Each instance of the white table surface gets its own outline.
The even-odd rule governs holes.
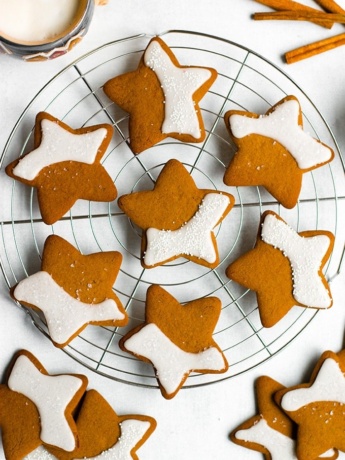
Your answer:
[[[6,367],[17,350],[25,348],[31,351],[51,373],[83,373],[89,377],[89,388],[95,388],[110,402],[118,414],[140,413],[154,416],[158,423],[156,431],[138,452],[141,460],[197,460],[260,459],[262,455],[235,445],[229,441],[228,435],[237,425],[256,413],[253,382],[259,375],[268,375],[289,387],[306,379],[317,359],[324,350],[340,351],[344,344],[345,309],[344,304],[344,270],[331,283],[335,306],[328,311],[319,313],[305,331],[280,353],[260,366],[237,377],[208,386],[180,391],[172,401],[164,400],[159,391],[116,382],[89,371],[56,348],[32,326],[26,315],[10,300],[5,282],[1,278],[0,305],[0,378],[4,376]],[[13,126],[24,109],[37,92],[49,79],[79,56],[107,42],[143,32],[154,35],[170,29],[180,29],[204,32],[237,42],[257,52],[281,68],[307,93],[328,122],[341,149],[345,150],[345,46],[324,54],[289,66],[281,58],[283,52],[304,44],[342,31],[344,26],[338,25],[329,31],[308,23],[255,22],[250,18],[253,12],[268,9],[250,0],[176,0],[168,2],[161,0],[129,0],[122,2],[110,0],[109,5],[97,8],[89,31],[83,41],[68,54],[50,62],[29,64],[8,56],[0,55],[0,150],[1,152]],[[0,182],[5,173],[1,170]],[[303,1],[312,6],[312,1]],[[341,2],[345,8],[345,0]]]

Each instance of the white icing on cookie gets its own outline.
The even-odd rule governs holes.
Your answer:
[[[329,358],[324,361],[313,384],[308,388],[301,388],[289,391],[283,397],[281,403],[282,408],[287,411],[295,411],[311,403],[320,402],[336,402],[341,404],[345,404],[345,376],[338,364],[335,360]]]
[[[112,299],[107,299],[97,304],[88,304],[76,299],[68,294],[63,288],[58,285],[48,273],[44,271],[40,271],[19,282],[14,291],[13,296],[20,302],[26,302],[37,307],[43,312],[46,319],[50,335],[53,341],[59,344],[64,344],[86,324],[93,322],[100,322],[110,320],[122,320],[125,316],[118,308],[116,302]]]
[[[284,222],[272,214],[268,214],[265,219],[262,226],[261,236],[263,241],[279,249],[289,259],[292,269],[294,286],[293,291],[293,295],[297,302],[308,307],[321,308],[329,308],[333,303],[328,290],[324,285],[318,273],[321,266],[322,260],[330,245],[330,239],[325,235],[320,235],[312,237],[302,237]]]
[[[10,375],[8,382],[8,387],[12,390],[21,393],[31,400],[36,406],[40,416],[41,428],[40,438],[44,442],[61,448],[67,451],[72,451],[76,446],[76,442],[70,427],[67,422],[65,415],[66,408],[82,385],[82,379],[71,375],[64,375],[50,376],[41,373],[26,355],[20,355],[16,361]]]
[[[192,353],[184,351],[176,345],[153,323],[149,323],[143,327],[140,331],[130,337],[125,343],[125,348],[133,353],[147,358],[153,365],[156,371],[156,375],[167,394],[172,394],[177,390],[185,376],[194,370],[225,371],[227,366],[224,358],[222,354],[217,348],[213,347],[208,348],[198,353]]]
[[[150,423],[146,421],[142,421],[134,419],[128,419],[121,422],[121,435],[117,442],[114,446],[98,455],[94,457],[89,457],[88,460],[132,460],[131,450],[137,445],[144,436],[147,431],[150,427]],[[75,459],[78,460],[83,460],[81,459]]]
[[[46,450],[44,446],[40,446],[37,448],[29,454],[24,457],[23,460],[58,460],[55,456]]]
[[[65,161],[73,161],[91,164],[95,161],[100,146],[107,134],[106,128],[100,128],[94,131],[82,134],[75,134],[71,133],[59,125],[59,124],[48,119],[41,120],[42,137],[40,145],[34,150],[22,158],[13,170],[13,174],[27,180],[32,180],[39,174],[42,169],[53,164]]]
[[[308,169],[329,161],[332,157],[333,153],[329,147],[322,144],[305,132],[298,123],[299,112],[300,108],[299,103],[295,100],[287,100],[276,107],[270,114],[261,116],[258,118],[252,118],[244,115],[236,114],[231,115],[229,119],[229,125],[233,135],[237,138],[242,138],[251,134],[257,134],[268,137],[278,142],[289,151],[289,152],[295,159],[300,169]]]
[[[262,418],[251,427],[247,429],[237,431],[235,435],[236,439],[255,443],[265,447],[270,452],[272,460],[297,460],[297,456],[295,454],[296,445],[294,440],[274,429],[269,426],[264,418]]]
[[[180,68],[175,66],[168,55],[157,41],[153,40],[146,49],[144,56],[145,65],[151,68],[156,74],[161,84],[165,99],[165,118],[162,127],[162,132],[167,134],[170,133],[189,134],[196,138],[200,138],[200,127],[193,99],[193,95],[212,75],[210,70],[206,68],[196,67],[188,67]]]
[[[210,193],[205,196],[196,213],[187,223],[177,230],[158,230],[153,228],[149,228],[146,233],[147,241],[147,248],[144,257],[144,262],[148,267],[165,261],[177,255],[185,255],[194,256],[204,260],[209,263],[215,262],[217,256],[212,237],[214,228],[220,220],[230,203],[229,196],[216,193]]]

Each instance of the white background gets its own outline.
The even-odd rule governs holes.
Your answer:
[[[235,378],[204,387],[182,390],[173,400],[165,401],[158,390],[140,388],[112,381],[87,370],[57,349],[30,324],[27,316],[13,304],[9,297],[5,283],[1,278],[0,319],[0,377],[4,377],[5,370],[15,351],[26,348],[36,355],[50,373],[85,373],[89,379],[89,388],[95,388],[109,401],[118,414],[140,413],[154,416],[158,423],[156,431],[138,452],[141,460],[197,460],[261,459],[262,455],[235,445],[229,441],[228,435],[238,424],[255,414],[254,382],[259,375],[268,375],[287,386],[293,385],[305,380],[320,354],[327,349],[338,351],[344,346],[345,303],[344,270],[331,284],[335,304],[331,310],[318,314],[306,330],[283,351],[261,366]],[[250,15],[256,11],[267,11],[265,7],[250,0],[163,0],[111,0],[107,6],[97,7],[89,32],[80,44],[68,54],[53,61],[42,63],[25,63],[12,57],[0,55],[0,150],[1,152],[13,126],[23,110],[41,87],[60,70],[86,52],[107,42],[140,33],[157,34],[170,29],[182,29],[208,33],[234,41],[255,51],[274,63],[290,75],[314,102],[330,126],[342,150],[345,149],[345,46],[324,54],[289,66],[284,63],[281,56],[284,52],[312,41],[342,32],[344,27],[337,24],[331,31],[303,22],[254,22]],[[303,0],[305,4],[314,5],[312,1]]]

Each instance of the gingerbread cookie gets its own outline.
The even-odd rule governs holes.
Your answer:
[[[256,391],[258,410],[259,413],[242,424],[231,433],[230,438],[233,442],[244,447],[264,453],[266,460],[281,460],[286,459],[293,460],[297,460],[295,452],[294,427],[293,423],[274,401],[273,396],[277,391],[285,388],[281,384],[266,376],[262,376],[256,382]]]
[[[78,431],[79,445],[73,452],[62,452],[60,449],[48,447],[48,451],[60,460],[88,459],[89,458],[102,460],[103,459],[138,459],[136,452],[146,441],[156,428],[156,421],[151,417],[140,415],[134,415],[118,416],[106,400],[95,390],[89,390],[85,396],[76,421]]]
[[[10,390],[6,384],[0,385],[0,425],[3,449],[6,460],[19,460],[23,458],[42,444],[40,437],[40,419],[38,411],[34,403],[29,398],[18,392]]]
[[[334,236],[331,232],[316,230],[297,233],[282,220],[278,215],[271,211],[267,211],[262,216],[255,248],[241,256],[227,267],[226,274],[229,278],[250,289],[256,291],[258,305],[261,321],[264,327],[270,327],[276,324],[294,305],[322,309],[326,309],[332,307],[332,298],[328,283],[322,271],[332,251],[334,243]]]
[[[202,142],[205,137],[205,131],[199,103],[216,79],[217,73],[214,69],[205,67],[181,66],[172,51],[159,37],[155,37],[150,42],[144,53],[137,69],[114,78],[106,82],[103,88],[108,97],[129,114],[129,146],[136,155],[169,137],[177,139],[183,142]]]
[[[219,257],[216,239],[213,230],[225,217],[230,211],[234,204],[233,195],[215,190],[198,189],[191,176],[182,164],[177,160],[169,160],[162,170],[155,184],[154,189],[129,194],[120,197],[118,201],[119,206],[128,216],[131,220],[143,230],[142,245],[142,265],[146,268],[152,268],[182,256],[196,263],[212,268],[216,267],[219,263]]]
[[[330,147],[313,138],[303,130],[303,121],[301,108],[296,96],[287,96],[275,105],[264,115],[249,112],[232,110],[227,112],[224,117],[225,123],[230,135],[237,147],[237,151],[230,162],[224,176],[224,183],[230,186],[264,186],[271,195],[286,208],[293,208],[297,203],[302,185],[303,174],[330,162],[334,157],[334,152]]]
[[[75,422],[73,418],[73,413],[77,406],[86,389],[88,381],[85,376],[73,374],[49,375],[40,362],[29,351],[23,350],[16,355],[10,371],[7,383],[8,387],[11,391],[19,393],[30,400],[35,406],[39,415],[40,431],[40,437],[41,443],[58,447],[67,451],[72,451],[77,446],[77,430]],[[26,422],[32,429],[32,439],[37,445],[37,415],[33,414]],[[18,441],[18,433],[15,439]],[[14,421],[12,426],[15,427]]]
[[[288,416],[298,424],[297,441],[297,455],[299,460],[308,460],[317,458],[330,449],[337,449],[345,453],[345,440],[344,436],[345,416],[344,406],[345,402],[345,352],[337,354],[327,350],[321,356],[312,374],[310,383],[298,385],[288,389],[277,392],[276,399]]]
[[[156,422],[152,417],[141,415],[130,415],[118,416],[104,398],[95,390],[86,391],[87,379],[84,375],[70,374],[49,375],[40,362],[29,351],[23,350],[16,354],[8,372],[7,385],[0,385],[0,424],[5,456],[6,460],[70,460],[79,458],[106,459],[138,459],[136,452],[155,430]]]
[[[230,435],[230,439],[235,443],[241,446],[263,453],[266,460],[298,460],[296,449],[296,424],[291,420],[274,400],[276,392],[284,391],[285,387],[268,376],[260,376],[256,382],[256,391],[258,410],[258,415],[252,417],[237,428]],[[338,456],[338,452],[332,449],[320,456],[320,458],[327,459],[336,459]],[[316,460],[317,457],[309,457]]]
[[[6,173],[11,177],[23,183],[36,188],[39,206],[43,221],[47,224],[53,224],[66,214],[78,199],[109,202],[114,200],[117,195],[117,190],[110,176],[101,164],[101,160],[111,140],[113,132],[112,126],[107,124],[96,125],[78,129],[73,129],[48,113],[42,112],[37,115],[34,133],[34,150],[9,164],[6,168]]]
[[[112,289],[120,268],[123,256],[117,251],[102,252],[86,255],[81,254],[76,248],[62,238],[56,235],[50,235],[46,240],[43,252],[41,270],[18,283],[11,291],[12,297],[26,306],[43,312],[51,339],[57,347],[64,347],[85,328],[88,324],[110,326],[124,326],[128,320],[127,315],[120,301]]]
[[[167,399],[173,398],[183,385],[189,375],[192,371],[202,373],[223,373],[227,371],[228,364],[221,350],[212,337],[213,332],[219,317],[221,309],[221,301],[215,297],[204,298],[192,301],[182,305],[170,294],[158,285],[153,285],[148,288],[146,302],[145,322],[128,333],[120,340],[119,345],[121,349],[132,354],[141,360],[152,364],[163,396]]]

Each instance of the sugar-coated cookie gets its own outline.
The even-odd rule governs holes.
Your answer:
[[[323,269],[332,252],[334,243],[334,236],[331,232],[318,230],[296,233],[282,218],[272,211],[266,211],[262,216],[256,243],[254,248],[241,256],[227,267],[226,274],[232,280],[256,292],[260,318],[264,327],[270,327],[276,324],[295,305],[320,309],[326,309],[332,307],[332,297],[328,283],[323,273]]]
[[[78,129],[73,129],[48,113],[40,112],[36,118],[34,133],[34,149],[22,157],[10,163],[6,168],[6,173],[11,177],[25,184],[35,187],[37,191],[38,202],[43,221],[47,224],[53,224],[66,214],[78,199],[109,202],[114,200],[118,194],[113,181],[100,162],[111,140],[114,128],[106,123]]]
[[[233,442],[244,447],[264,453],[266,460],[297,460],[295,452],[295,445],[293,423],[274,401],[273,397],[277,391],[285,388],[284,386],[267,376],[262,376],[257,379],[256,384],[256,393],[258,409],[258,414],[252,417],[238,427],[231,433],[230,438]]]
[[[72,374],[50,375],[36,358],[28,351],[22,349],[16,356],[10,369],[9,376],[7,382],[8,388],[23,395],[31,401],[35,406],[39,414],[40,426],[40,438],[42,442],[48,445],[56,446],[64,450],[71,451],[77,446],[77,428],[73,417],[73,413],[86,389],[88,381],[86,377],[82,375]],[[36,428],[32,431],[33,439],[36,439]],[[21,440],[17,438],[17,443]]]
[[[285,391],[285,387],[268,376],[260,376],[255,383],[258,411],[258,415],[253,416],[238,427],[230,434],[230,439],[235,443],[241,446],[260,452],[264,455],[266,460],[299,460],[296,448],[296,436],[297,426],[286,414],[275,400],[275,395]],[[338,458],[338,451],[332,449],[323,452],[320,458],[331,460]],[[315,460],[320,457],[308,457]]]
[[[56,235],[50,235],[45,242],[42,258],[42,265],[40,271],[21,281],[10,290],[13,298],[26,306],[43,312],[51,339],[57,347],[64,347],[74,338],[89,324],[95,325],[122,326],[127,323],[128,317],[119,299],[112,289],[120,268],[123,256],[117,251],[102,252],[84,255],[64,239]]]
[[[95,390],[87,390],[87,376],[76,374],[66,374],[50,375],[38,360],[29,351],[23,350],[16,354],[9,368],[6,384],[0,385],[0,423],[2,442],[6,460],[73,460],[77,459],[122,460],[129,459],[138,460],[137,451],[147,440],[156,428],[156,421],[152,417],[144,415],[128,415],[118,416],[106,400]]]
[[[174,159],[167,162],[158,177],[153,190],[146,190],[121,196],[118,201],[119,206],[128,216],[131,220],[143,230],[142,245],[142,265],[146,268],[152,268],[170,261],[182,256],[196,263],[212,268],[216,267],[219,263],[219,257],[216,239],[213,230],[226,216],[234,206],[234,199],[232,195],[217,190],[199,189],[183,164]]]
[[[136,452],[146,441],[156,428],[156,421],[152,417],[140,415],[132,415],[118,416],[102,395],[95,390],[88,390],[84,398],[76,421],[78,433],[79,445],[73,452],[64,452],[59,449],[48,447],[48,451],[61,460],[87,459],[112,460],[138,459]]]
[[[205,130],[199,103],[214,82],[218,74],[213,68],[180,65],[177,59],[169,47],[158,36],[151,40],[144,53],[136,70],[115,77],[106,82],[103,87],[104,91],[108,97],[129,114],[129,140],[132,151],[137,154],[153,146],[168,137],[174,138],[184,142],[201,142],[205,137]]]
[[[334,152],[330,147],[315,139],[303,130],[303,124],[302,111],[298,99],[293,96],[287,96],[275,105],[264,115],[244,111],[232,110],[227,112],[224,116],[225,123],[230,135],[237,147],[237,151],[230,162],[224,176],[224,183],[230,186],[264,186],[278,202],[287,208],[293,208],[297,203],[301,191],[303,174],[330,162],[334,157]]]
[[[297,455],[299,460],[308,460],[317,458],[330,449],[337,449],[345,453],[345,439],[344,435],[345,419],[345,353],[343,352],[337,354],[331,351],[326,351],[321,356],[313,372],[309,383],[299,385],[277,392],[276,399],[280,406],[298,426],[297,437]]]
[[[228,364],[221,350],[212,337],[215,328],[221,311],[221,301],[215,297],[204,298],[191,301],[184,305],[180,304],[171,294],[158,285],[151,285],[147,290],[145,322],[128,333],[120,340],[119,345],[121,349],[134,355],[140,359],[153,365],[162,394],[167,400],[174,397],[183,385],[189,375],[193,371],[201,373],[223,373],[227,371]]]

